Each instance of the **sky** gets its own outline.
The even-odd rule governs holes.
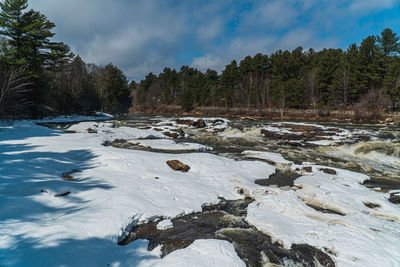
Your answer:
[[[359,44],[366,36],[379,34],[384,28],[390,28],[395,32],[400,34],[400,0],[245,0],[241,1],[233,0],[109,0],[29,0],[30,8],[40,11],[56,24],[55,32],[57,41],[62,41],[69,45],[74,53],[79,54],[86,62],[101,65],[112,63],[121,69],[130,80],[141,80],[150,72],[158,74],[166,67],[179,69],[183,65],[195,67],[203,71],[209,69],[221,70],[234,59],[239,60],[246,56],[259,53],[270,54],[279,49],[292,50],[301,45],[304,49],[312,48],[319,50],[325,48],[346,48],[353,43]]]

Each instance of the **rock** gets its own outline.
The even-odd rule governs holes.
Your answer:
[[[170,160],[168,161],[167,162],[168,166],[174,170],[178,171],[187,172],[190,170],[190,166],[187,165],[183,163],[178,160]]]
[[[334,169],[324,168],[320,168],[319,171],[321,171],[327,174],[336,175],[337,173]]]
[[[393,123],[394,122],[393,118],[389,118],[391,117],[385,119],[385,123]]]
[[[371,209],[380,208],[381,206],[382,205],[370,202],[363,202],[363,204],[367,207]]]
[[[312,167],[310,166],[306,166],[308,167],[303,167],[302,169],[307,172],[310,173],[312,172]]]
[[[87,131],[89,133],[97,133],[97,130],[96,130],[92,128],[88,128]]]
[[[149,130],[153,127],[148,126],[144,126],[146,127],[140,127],[137,129],[142,130]]]
[[[207,126],[205,121],[202,119],[197,120],[196,122],[194,122],[193,126],[197,128],[205,128]]]
[[[394,204],[400,204],[400,192],[394,192],[396,193],[391,193],[390,196],[389,201]]]
[[[72,191],[65,191],[67,192],[63,192],[55,195],[55,197],[61,197],[69,195],[71,192]]]
[[[163,132],[164,135],[170,137],[174,139],[178,139],[179,137],[178,133],[174,132]]]
[[[185,133],[180,127],[177,131],[181,137],[185,137]]]
[[[207,126],[205,121],[202,119],[195,120],[187,119],[177,119],[174,121],[178,124],[191,126],[197,128],[205,128]]]
[[[66,174],[62,174],[62,179],[65,181],[74,181],[75,180],[73,176]]]

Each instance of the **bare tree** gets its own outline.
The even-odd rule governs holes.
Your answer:
[[[14,113],[24,109],[24,107],[27,103],[26,102],[26,95],[30,90],[29,85],[32,85],[29,81],[27,76],[23,73],[21,69],[13,69],[5,67],[0,72],[0,114],[9,112]]]

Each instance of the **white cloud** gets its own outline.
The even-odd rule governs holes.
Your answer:
[[[191,66],[198,69],[202,71],[206,71],[208,69],[215,69],[219,70],[223,68],[224,64],[223,60],[219,57],[214,55],[208,54],[202,57],[198,57],[193,59]]]
[[[179,69],[182,64],[189,64],[202,70],[210,68],[220,70],[233,59],[240,60],[245,56],[260,53],[271,53],[279,49],[293,49],[301,45],[305,49],[312,47],[317,50],[324,47],[336,47],[342,43],[345,35],[357,35],[357,31],[367,29],[369,34],[376,34],[365,25],[357,26],[360,18],[364,18],[376,11],[399,7],[400,0],[270,0],[266,1],[252,0],[195,0],[191,1],[139,0],[70,0],[66,1],[46,0],[30,0],[30,7],[40,11],[56,24],[56,39],[66,43],[86,61],[101,64],[112,63],[124,70],[129,78],[140,79],[150,72],[158,73],[166,66]],[[385,18],[376,18],[383,23]],[[358,37],[354,37],[354,41],[360,41]],[[385,27],[391,27],[385,21]],[[205,56],[193,56],[201,54]]]
[[[378,10],[390,8],[394,6],[395,4],[400,2],[399,0],[354,0],[352,4],[350,5],[349,9],[355,11],[363,11],[368,10],[366,11],[374,10]]]

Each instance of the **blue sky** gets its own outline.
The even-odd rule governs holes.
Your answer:
[[[377,35],[386,27],[400,34],[400,0],[267,0],[263,1],[251,0],[242,1],[234,0],[194,0],[190,1],[178,0],[148,0],[144,1],[128,0],[70,0],[66,1],[42,0],[30,0],[30,7],[43,13],[52,21],[56,23],[56,39],[67,43],[75,53],[79,54],[85,61],[103,65],[111,62],[123,70],[130,79],[141,80],[149,71],[157,74],[165,67],[178,68],[182,65],[188,65],[204,70],[208,68],[220,70],[233,59],[241,60],[244,56],[259,53],[271,53],[279,49],[293,49],[301,45],[304,49],[341,48],[346,49],[350,43],[360,43],[362,39],[370,35]]]

